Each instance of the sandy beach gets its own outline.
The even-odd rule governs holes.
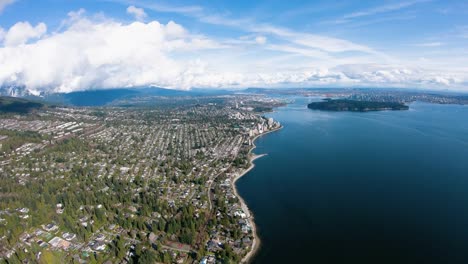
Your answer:
[[[234,193],[239,200],[241,204],[243,210],[247,213],[249,222],[251,223],[253,236],[254,236],[251,249],[244,257],[241,261],[241,263],[249,263],[254,255],[255,255],[260,247],[261,242],[258,236],[254,219],[253,213],[249,210],[247,205],[242,197],[238,193],[236,185],[237,180],[242,177],[255,167],[253,161],[268,154],[252,155],[252,151],[256,148],[255,141],[256,139],[269,133],[274,132],[283,128],[281,125],[280,127],[255,136],[252,141],[252,147],[249,151],[249,162],[250,166],[240,174],[233,179],[231,183]]]

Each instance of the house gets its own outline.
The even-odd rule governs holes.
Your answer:
[[[37,243],[39,246],[44,248],[48,246],[48,243],[45,242],[41,240],[38,240]]]
[[[102,234],[98,234],[96,237],[96,240],[99,241],[104,241],[106,237]]]
[[[91,249],[97,251],[101,251],[105,250],[106,246],[103,242],[94,240],[95,241],[91,241],[88,245]]]
[[[246,225],[243,225],[241,228],[243,233],[247,233],[251,230],[250,226]]]
[[[250,238],[248,237],[244,237],[243,239],[242,237],[242,242],[244,245],[248,245],[252,244],[252,242]]]
[[[211,255],[203,257],[201,261],[200,260],[200,264],[212,264],[216,263],[216,259],[215,256]]]
[[[207,246],[207,250],[211,252],[214,252],[219,250],[219,243],[213,240],[209,240],[211,241],[208,241]]]
[[[56,224],[51,223],[49,224],[48,224],[42,227],[47,231],[50,232],[54,231],[58,229],[58,226],[54,225]]]
[[[31,236],[31,235],[27,233],[22,233],[24,234],[20,235],[19,239],[23,242],[27,241]]]
[[[49,244],[54,248],[59,248],[65,250],[66,250],[70,247],[71,243],[62,239],[63,238],[58,237],[54,237],[53,239],[49,241]]]
[[[68,233],[63,233],[62,237],[66,240],[69,241],[75,238],[76,236],[76,234]]]
[[[27,208],[20,208],[17,210],[21,213],[25,214],[29,212],[29,209]]]
[[[35,230],[35,235],[38,236],[42,235],[44,232],[44,231],[38,228],[38,229]]]
[[[151,243],[155,243],[158,238],[157,234],[156,236],[153,232],[151,232],[148,237],[148,238]]]
[[[234,215],[237,216],[238,216],[244,219],[247,218],[247,215],[243,212],[239,210],[235,212]]]

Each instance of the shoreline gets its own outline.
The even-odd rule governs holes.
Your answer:
[[[250,263],[252,258],[258,251],[260,247],[261,241],[258,235],[253,213],[249,209],[245,201],[239,194],[236,186],[236,182],[242,177],[255,167],[254,161],[257,159],[267,155],[268,154],[251,155],[253,150],[256,148],[255,141],[258,138],[265,135],[279,130],[283,128],[282,124],[280,127],[273,129],[261,134],[255,136],[252,140],[252,146],[248,153],[250,166],[245,170],[241,173],[235,177],[233,179],[231,183],[234,194],[238,198],[242,208],[248,215],[247,219],[248,219],[251,225],[252,229],[253,239],[252,246],[250,250],[242,259],[240,263]]]

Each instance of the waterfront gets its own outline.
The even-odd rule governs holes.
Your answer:
[[[256,139],[255,154],[269,154],[255,161],[255,168],[237,182],[239,192],[253,213],[262,245],[253,262],[258,263],[455,263],[467,263],[468,255],[465,250],[468,246],[468,147],[468,108],[463,106],[413,103],[408,111],[390,111],[370,113],[334,113],[306,110],[307,98],[300,98],[294,103],[269,115],[284,124],[284,129]]]

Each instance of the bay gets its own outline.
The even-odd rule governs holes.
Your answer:
[[[390,111],[362,113],[313,111],[306,108],[307,103],[313,99],[296,97],[295,102],[268,115],[281,122],[285,126],[282,130],[257,138],[255,154],[269,154],[255,161],[255,168],[237,182],[239,193],[246,201],[254,216],[261,242],[261,248],[252,263],[468,263],[468,107],[455,105],[440,105],[417,102],[411,104],[409,111]]]

